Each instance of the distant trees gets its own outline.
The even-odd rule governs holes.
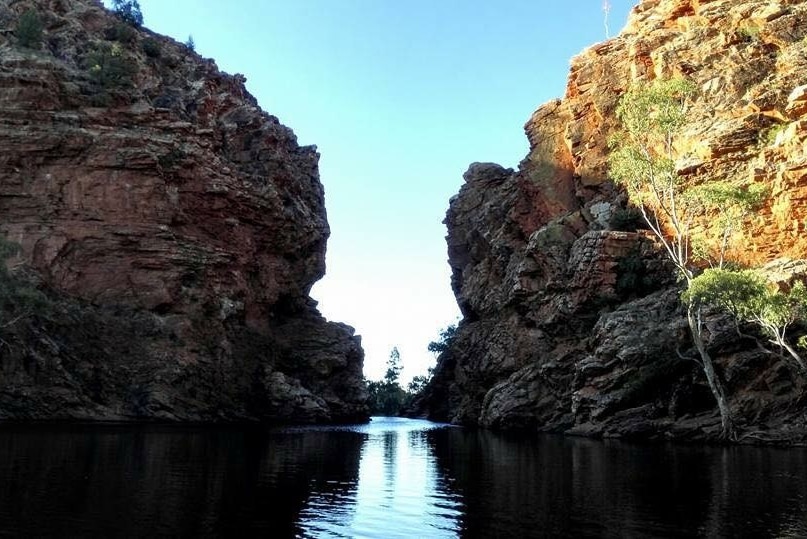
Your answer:
[[[387,364],[387,368],[384,377],[381,381],[371,381],[367,383],[369,396],[368,403],[371,415],[376,415],[397,416],[400,412],[404,404],[406,397],[406,393],[401,387],[398,381],[402,370],[400,354],[396,346],[391,351]]]
[[[391,352],[387,364],[387,369],[382,381],[367,381],[367,387],[369,396],[368,401],[369,410],[371,415],[399,416],[412,402],[415,398],[425,387],[432,377],[433,369],[429,369],[427,374],[413,377],[405,390],[401,387],[399,380],[402,369],[400,353],[395,346]]]

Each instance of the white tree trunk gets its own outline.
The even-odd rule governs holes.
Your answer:
[[[734,441],[737,439],[737,435],[736,430],[731,412],[722,382],[715,371],[713,361],[707,350],[703,341],[699,312],[695,312],[695,308],[690,305],[687,309],[687,317],[692,337],[701,359],[701,364],[711,391],[717,402],[719,411],[721,417],[722,433],[722,437],[727,440]]]

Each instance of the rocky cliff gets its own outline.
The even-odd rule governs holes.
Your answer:
[[[22,249],[7,262],[10,277],[40,291],[34,308],[10,304],[0,326],[0,419],[85,419],[250,420],[315,422],[357,420],[366,417],[360,340],[349,326],[324,321],[308,294],[313,283],[324,275],[328,229],[316,148],[299,146],[292,131],[261,109],[245,88],[243,75],[228,75],[184,45],[121,21],[95,0],[6,0],[0,3],[0,234]],[[21,22],[33,13],[43,30],[31,40]]]
[[[672,271],[650,235],[625,222],[626,197],[607,177],[608,138],[617,128],[615,110],[621,95],[636,82],[681,75],[695,82],[700,91],[679,144],[678,174],[693,184],[714,180],[744,178],[770,186],[770,198],[746,231],[732,238],[733,258],[782,271],[783,278],[804,277],[807,200],[807,8],[804,1],[732,0],[643,0],[633,9],[626,28],[615,38],[589,48],[573,59],[565,97],[541,106],[524,126],[531,149],[516,171],[493,164],[472,164],[459,194],[452,198],[445,222],[453,288],[464,317],[448,350],[442,356],[418,411],[439,419],[497,428],[517,428],[599,436],[628,436],[649,438],[712,439],[719,434],[719,417],[701,369],[689,358],[692,347]],[[779,355],[762,352],[751,340],[738,338],[730,320],[714,311],[706,318],[708,346],[715,358],[746,440],[807,440],[805,377]]]

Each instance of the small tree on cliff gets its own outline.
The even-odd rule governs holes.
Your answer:
[[[142,26],[143,22],[143,17],[138,0],[112,0],[113,9],[117,16],[123,21],[133,26],[138,27]]]
[[[19,46],[31,49],[40,49],[42,41],[43,23],[41,18],[35,10],[28,10],[20,17],[14,32]]]
[[[456,335],[457,328],[457,324],[451,324],[440,331],[439,338],[436,340],[429,343],[427,347],[428,351],[434,353],[439,354],[449,349]]]
[[[698,305],[705,304],[715,305],[728,312],[738,321],[749,322],[757,325],[771,342],[779,347],[780,353],[787,352],[803,373],[807,371],[807,364],[787,338],[787,332],[791,325],[807,318],[807,289],[802,282],[797,281],[787,290],[781,290],[758,272],[753,270],[734,271],[716,268],[706,270],[700,275],[694,278],[685,295],[685,300]]]
[[[728,183],[688,190],[676,168],[674,143],[687,118],[687,107],[696,90],[692,83],[683,79],[666,79],[639,86],[624,95],[617,108],[617,116],[625,129],[611,141],[609,164],[611,177],[626,189],[650,229],[657,238],[687,289],[691,289],[695,275],[692,247],[694,239],[698,258],[709,258],[709,238],[692,233],[691,226],[695,217],[705,209],[723,212],[729,217],[718,224],[717,256],[709,260],[711,265],[722,267],[729,238],[736,219],[745,214],[750,206],[754,204],[758,193],[751,192],[749,188]],[[703,334],[702,303],[688,300],[685,293],[686,316],[693,342],[698,353],[699,361],[720,412],[723,436],[728,439],[736,439],[735,425],[723,384],[715,370],[714,362],[706,347]]]

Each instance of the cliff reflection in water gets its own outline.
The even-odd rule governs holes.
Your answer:
[[[153,426],[0,428],[0,536],[158,536],[385,537],[611,537],[720,536],[807,537],[807,449],[726,448],[631,444],[549,436],[518,438],[412,420],[376,417],[369,425],[281,429],[157,427]]]
[[[529,439],[503,436],[488,432],[454,429],[427,433],[441,473],[453,480],[452,486],[460,495],[465,505],[461,525],[463,537],[519,536],[656,537],[700,536],[705,537],[807,537],[807,452],[804,448],[780,449],[761,447],[706,447],[671,445],[634,445],[620,442],[546,436]]]
[[[109,427],[90,426],[67,429],[50,427],[0,430],[0,535],[71,536],[105,535],[144,536],[230,536],[263,534],[274,537],[293,537],[299,534],[300,512],[314,491],[319,497],[344,500],[355,492],[362,445],[367,435],[356,432],[305,431],[268,433],[253,429],[202,429],[174,427]]]

